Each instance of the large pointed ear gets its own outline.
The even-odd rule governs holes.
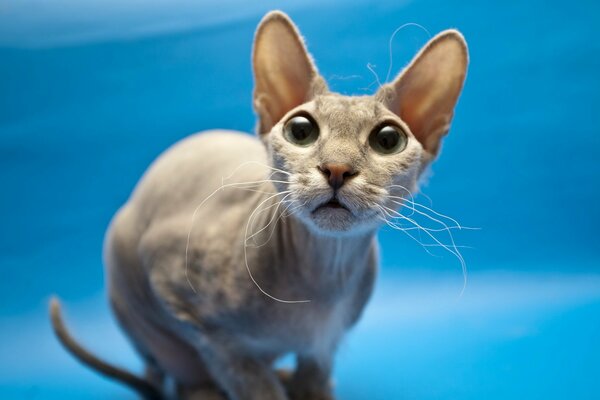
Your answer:
[[[260,23],[257,29],[254,42],[253,59],[253,65],[255,82],[254,99],[254,106],[259,118],[258,133],[268,133],[275,124],[290,110],[308,101],[316,94],[326,91],[327,87],[323,79],[319,74],[310,56],[307,52],[303,41],[296,27],[286,14],[279,11],[272,11],[267,14]]]
[[[393,82],[385,85],[380,89],[377,95],[383,102],[407,124],[412,132],[432,158],[436,156],[439,150],[442,137],[448,133],[453,115],[455,106],[463,86],[468,63],[468,54],[466,42],[461,34],[455,30],[448,30],[442,32],[429,41]]]

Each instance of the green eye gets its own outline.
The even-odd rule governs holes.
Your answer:
[[[284,135],[288,141],[300,146],[305,146],[309,145],[317,140],[319,133],[319,129],[316,123],[311,119],[305,116],[297,116],[290,119],[284,126]]]
[[[383,154],[394,154],[403,151],[406,147],[408,139],[406,133],[396,126],[390,125],[385,125],[379,128],[378,128],[372,132],[369,138],[369,145],[377,152]]]

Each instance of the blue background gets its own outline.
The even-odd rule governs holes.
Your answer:
[[[365,2],[270,1],[255,5],[239,0],[205,1],[143,1],[0,0],[0,327],[0,399],[134,399],[135,395],[80,366],[60,348],[49,329],[46,314],[48,297],[55,292],[64,300],[70,325],[85,344],[108,359],[139,372],[141,365],[111,318],[104,295],[101,245],[105,227],[150,162],[167,146],[193,132],[211,128],[253,129],[250,58],[253,31],[265,11],[275,8],[286,10],[300,27],[323,75],[334,90],[349,94],[371,93],[376,87],[368,62],[383,81],[389,65],[388,42],[394,29],[411,21],[434,33],[452,26],[462,30],[470,46],[471,62],[465,89],[457,107],[453,128],[424,190],[436,209],[480,230],[459,232],[456,239],[467,262],[469,280],[463,295],[460,263],[439,249],[430,254],[404,234],[383,228],[380,236],[383,250],[382,272],[376,293],[364,317],[340,348],[335,377],[340,399],[600,399],[600,260],[599,225],[600,75],[600,6],[594,1],[557,1],[499,2],[427,0]],[[424,30],[408,25],[393,40],[394,75],[430,37]]]

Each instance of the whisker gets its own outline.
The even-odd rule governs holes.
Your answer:
[[[463,287],[460,295],[462,296],[466,287],[467,281],[467,276],[466,263],[460,252],[457,247],[450,229],[445,224],[440,221],[436,221],[446,227],[445,232],[446,230],[448,234],[451,242],[451,245],[444,244],[437,239],[428,229],[423,227],[414,220],[397,212],[394,212],[399,215],[398,218],[405,220],[411,223],[437,243],[441,247],[452,254],[458,259],[460,263],[463,276]],[[387,212],[383,206],[378,205],[379,208],[387,214]],[[404,233],[408,234],[405,230],[401,228]],[[435,219],[431,217],[426,214],[423,215],[427,216],[435,220]]]
[[[425,216],[434,222],[436,222],[443,226],[444,228],[437,229],[433,228],[422,228],[431,231],[446,231],[454,229],[458,229],[459,230],[463,228],[459,226],[449,226],[445,224],[445,223],[417,210],[415,210],[419,214]],[[411,213],[410,215],[406,215],[402,214],[397,211],[387,208],[396,214],[395,218],[400,218],[411,217],[416,212]],[[389,200],[394,203],[405,208],[412,209],[414,210],[410,205],[406,205],[402,203],[398,202],[394,200]]]
[[[432,37],[431,33],[424,27],[418,23],[410,22],[402,25],[395,30],[392,34],[389,40],[388,46],[389,54],[389,64],[387,73],[385,81],[388,82],[392,71],[393,61],[393,50],[392,46],[394,38],[399,31],[409,26],[415,26],[422,29],[428,34],[430,39]]]
[[[369,86],[369,87],[375,83],[377,83],[379,89],[380,88],[382,87],[382,84],[377,73],[376,72],[373,65],[371,63],[367,63],[367,69],[373,74],[375,78],[375,82],[371,83]]]
[[[277,212],[282,204],[286,204],[294,200],[281,200],[272,204],[267,207],[261,209],[254,217],[251,223],[250,230],[253,234],[246,239],[247,243],[252,239],[263,231],[275,220],[277,216]],[[254,233],[254,229],[258,216],[262,213],[264,213],[276,206],[276,209],[266,225],[258,231]],[[289,192],[288,194],[285,196],[289,196]]]
[[[404,228],[399,226],[395,223],[390,221],[386,218],[385,217],[385,210],[381,209],[383,213],[383,215],[379,217],[379,219],[386,223],[390,227],[395,230],[401,231],[413,240],[423,247],[424,250],[430,255],[434,257],[438,257],[429,251],[429,250],[422,242],[412,235]]]
[[[410,197],[412,202],[414,202],[414,196],[410,190],[405,187],[401,185],[395,184],[389,185],[390,188],[399,188],[405,191]],[[403,198],[405,197],[400,197]]]
[[[409,202],[414,203],[415,200],[413,195],[411,191],[402,185],[393,184],[388,187],[393,188],[399,188],[403,190],[410,196],[410,200],[403,196],[393,196],[389,194],[385,197],[390,197],[399,198],[406,201],[411,201]],[[411,216],[414,212],[414,209],[411,209]]]
[[[428,207],[414,201],[410,201],[411,206],[416,206],[431,212],[436,215],[442,218],[445,218],[451,221],[455,224],[457,229],[474,230],[480,230],[477,228],[462,226],[458,221],[453,218],[446,215],[440,213]],[[412,207],[414,211],[429,218],[435,222],[437,222],[441,224],[446,225],[434,218],[427,214]],[[395,196],[388,196],[388,198],[392,199],[396,198],[399,199],[408,200],[401,197]],[[405,205],[396,201],[392,200],[394,203],[401,205]]]
[[[430,232],[444,232],[448,229],[443,229],[425,228],[421,226],[415,226],[405,227],[398,224],[398,223],[387,220],[389,223],[388,225],[392,224],[392,228],[406,232],[407,231],[411,231],[418,230],[416,231],[426,230]],[[474,247],[461,245],[443,244],[442,245],[438,244],[423,243],[419,241],[419,244],[425,247],[435,247],[450,246],[458,248],[467,248],[471,249]],[[390,215],[390,213],[384,210],[385,216],[395,219],[404,219],[402,214],[400,217]]]
[[[426,230],[432,232],[438,232],[447,231],[451,229],[462,229],[461,227],[455,226],[446,226],[442,221],[433,220],[439,222],[445,227],[437,229],[435,228],[423,227],[421,224],[418,228],[416,227],[408,227],[403,229],[409,230],[413,230],[418,229]],[[386,214],[391,218],[405,219],[406,217],[410,217],[410,215],[406,216],[402,214],[398,211],[388,207],[384,205],[379,205],[386,209]],[[392,200],[394,203],[402,205],[402,204]],[[392,213],[396,215],[392,215]]]
[[[256,164],[272,170],[278,172],[282,173],[286,175],[291,176],[292,174],[288,172],[268,165],[257,161],[248,161],[241,164],[234,169],[227,177],[223,177],[223,180],[227,180],[231,178],[241,167],[251,164]]]
[[[190,225],[186,241],[185,254],[185,261],[184,274],[187,281],[192,290],[197,293],[196,289],[191,282],[189,278],[188,272],[189,260],[189,248],[191,237],[192,232],[194,225],[195,219],[198,212],[201,207],[218,192],[230,187],[238,188],[243,190],[247,190],[252,188],[239,187],[239,185],[258,185],[269,182],[275,182],[290,183],[286,181],[275,181],[268,179],[262,179],[262,180],[246,182],[240,182],[227,184],[223,184],[218,188],[216,189],[200,203],[196,206],[192,214]]]
[[[295,207],[287,214],[284,214],[287,212],[294,202],[297,202],[297,200],[290,200],[289,203],[276,220],[272,230],[267,238],[262,244],[253,246],[251,247],[257,248],[261,247],[267,244],[271,239],[275,231],[276,226],[281,219],[285,216],[286,217],[292,215],[295,210],[299,209],[306,204],[306,202]]]
[[[300,204],[293,208],[294,209],[289,210],[289,205],[284,211],[284,213],[287,212],[287,214],[285,214],[286,217],[294,214],[294,210],[295,211],[306,205],[309,202],[307,201],[303,202],[305,203]],[[294,203],[294,201],[297,202],[297,200],[292,200]]]
[[[251,228],[252,231],[254,227],[254,222],[257,216],[262,213],[276,206],[277,207],[275,211],[267,224],[262,228],[258,231],[254,233],[250,236],[246,238],[246,245],[249,240],[255,237],[269,227],[273,221],[277,218],[277,212],[282,203],[284,203],[288,197],[292,194],[291,191],[286,191],[285,196],[279,201],[259,211],[259,212],[254,219]],[[284,192],[280,193],[284,195]]]
[[[426,198],[430,205],[430,207],[433,207],[433,201],[430,196],[421,191],[419,191],[418,194],[418,196],[422,196]]]
[[[463,287],[461,291],[461,297],[464,292],[467,282],[467,276],[466,263],[460,252],[457,248],[455,243],[454,238],[449,228],[447,231],[451,242],[451,246],[448,246],[440,242],[436,237],[426,230],[421,230],[443,248],[449,252],[457,257],[461,265],[463,276]],[[421,226],[410,218],[405,218],[416,226]]]
[[[469,249],[473,249],[475,248],[471,246],[461,245],[456,245],[452,247],[461,248]],[[444,245],[434,244],[430,244],[426,243],[421,245],[428,247],[441,247]]]
[[[270,294],[263,289],[258,283],[253,276],[248,264],[247,251],[248,246],[247,245],[248,230],[252,219],[257,210],[267,201],[276,196],[280,194],[278,193],[269,197],[261,202],[254,210],[251,214],[246,225],[243,246],[244,244],[244,259],[246,268],[250,278],[255,285],[263,294],[272,299],[279,302],[284,303],[292,304],[297,303],[304,303],[312,301],[310,300],[286,300],[280,299]]]
[[[239,185],[250,185],[255,186],[260,185],[260,184],[269,182],[272,183],[283,183],[288,184],[291,182],[287,181],[279,180],[267,179],[262,180],[249,182],[241,182],[226,184],[222,185],[219,189],[221,189],[233,186],[234,187],[239,187]]]
[[[259,190],[255,189],[242,187],[235,187],[240,190],[252,192],[256,193],[267,194],[273,194],[276,192],[270,191]]]

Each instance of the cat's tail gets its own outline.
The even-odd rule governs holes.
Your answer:
[[[64,347],[80,361],[84,364],[98,372],[108,377],[116,380],[128,386],[136,391],[146,400],[162,400],[164,397],[160,390],[148,381],[127,371],[109,364],[88,351],[77,342],[69,333],[63,321],[60,303],[56,297],[52,297],[50,304],[50,315],[53,329],[57,337]]]

